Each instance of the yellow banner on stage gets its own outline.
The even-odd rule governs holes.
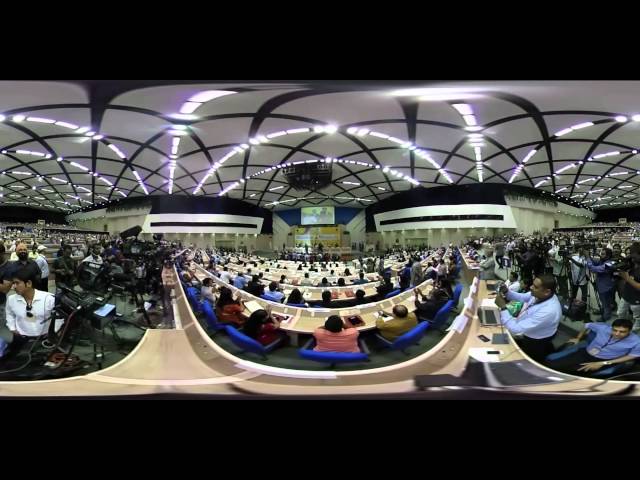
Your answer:
[[[308,245],[313,246],[322,243],[324,247],[335,248],[340,247],[341,237],[340,227],[334,226],[329,227],[297,227],[295,231],[295,242],[296,246]]]

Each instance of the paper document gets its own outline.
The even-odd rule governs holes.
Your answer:
[[[485,363],[499,362],[500,360],[499,355],[503,353],[503,352],[494,348],[470,348],[468,351],[470,357],[471,357],[478,361]],[[500,352],[498,353],[490,353],[488,352]]]
[[[383,318],[381,319],[385,322],[387,322],[393,319],[395,317],[387,315],[386,314],[380,315],[380,312],[375,312],[374,314],[376,318]]]
[[[264,308],[256,301],[249,301],[244,304],[246,309],[250,311],[251,313]]]

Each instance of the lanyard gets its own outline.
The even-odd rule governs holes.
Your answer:
[[[612,340],[612,335],[610,335],[609,340],[605,344],[600,347],[600,351],[604,350],[607,346],[615,344],[621,341],[621,339],[613,341]]]

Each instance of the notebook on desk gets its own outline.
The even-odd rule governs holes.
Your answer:
[[[255,311],[263,309],[263,307],[256,301],[249,301],[244,304],[246,309],[251,313],[255,312]]]
[[[289,322],[293,317],[292,315],[284,314],[272,313],[271,315],[273,318],[279,322]]]

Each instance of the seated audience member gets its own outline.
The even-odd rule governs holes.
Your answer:
[[[278,332],[279,322],[270,316],[270,312],[264,309],[260,309],[253,312],[242,327],[241,331],[246,335],[264,345],[269,345],[285,335],[283,332]]]
[[[640,337],[632,332],[633,322],[627,319],[615,319],[611,326],[605,323],[586,323],[584,328],[576,338],[571,339],[568,343],[579,343],[589,330],[597,335],[585,348],[580,348],[575,352],[564,357],[547,363],[550,368],[572,374],[589,376],[590,372],[596,372],[601,369],[613,365],[640,358]]]
[[[220,274],[220,280],[226,284],[230,283],[231,281],[231,275],[228,270],[228,267],[225,266]]]
[[[301,292],[299,289],[295,288],[291,292],[286,302],[286,303],[290,305],[293,304],[303,304],[307,306],[309,305],[305,302],[305,301]]]
[[[337,282],[337,286],[343,287],[346,286],[344,278],[340,277]]]
[[[271,301],[280,303],[284,300],[285,296],[282,292],[278,290],[278,284],[273,280],[269,285],[269,289],[263,294],[263,298]]]
[[[333,308],[331,291],[325,289],[322,293],[322,298],[321,302],[314,302],[314,307],[325,308]]]
[[[399,287],[401,291],[404,291],[409,288],[410,284],[410,279],[406,277],[400,277],[400,280]]]
[[[359,274],[359,279],[353,281],[352,283],[355,284],[363,284],[368,283],[368,280],[366,279],[365,278],[364,272],[361,271]]]
[[[357,329],[349,324],[345,324],[341,318],[336,315],[331,315],[326,321],[324,327],[320,327],[315,330],[313,334],[316,341],[315,351],[326,352],[351,352],[356,353],[360,352],[358,344],[358,337],[359,333]]]
[[[300,284],[302,286],[312,286],[313,284],[309,277],[309,273],[307,272],[305,272],[304,277],[305,278],[301,279]]]
[[[240,300],[234,300],[231,289],[225,287],[221,287],[219,297],[216,303],[216,315],[221,323],[230,323],[239,326],[243,325],[245,321],[245,317],[241,315],[244,309],[244,303]]]
[[[321,281],[317,286],[320,287],[326,288],[330,287],[330,285],[326,277],[323,277]]]
[[[207,277],[202,281],[201,294],[201,298],[209,301],[213,304],[215,304],[215,286],[211,278]]]
[[[252,279],[247,285],[245,290],[249,293],[255,296],[261,296],[264,292],[264,285],[260,281],[258,275],[253,275]]]
[[[518,279],[519,277],[517,272],[512,271],[509,276],[509,280],[505,283],[510,291],[517,292],[521,291],[520,290],[520,283]]]
[[[368,302],[365,299],[366,292],[362,289],[358,289],[355,293],[355,305],[360,305]]]
[[[436,288],[432,289],[429,295],[425,296],[422,291],[416,288],[414,289],[415,295],[414,303],[416,307],[416,315],[422,320],[433,320],[440,309],[445,305],[449,298],[445,290]],[[422,301],[418,300],[420,295]]]
[[[284,285],[288,283],[289,283],[286,278],[286,275],[281,275],[278,287],[281,290]]]
[[[349,268],[346,268],[344,272],[344,276],[351,276],[351,274]]]
[[[453,291],[450,280],[446,278],[441,278],[436,281],[436,282],[434,286],[437,288],[444,290],[449,298],[449,299],[453,298]]]
[[[244,289],[248,283],[246,279],[242,273],[238,273],[233,282],[234,286],[239,289]]]
[[[409,312],[406,306],[402,305],[397,305],[393,307],[392,313],[393,319],[386,321],[380,318],[376,321],[376,326],[382,335],[386,340],[393,341],[398,337],[409,331],[413,328],[417,326],[417,320],[416,316],[413,312]]]
[[[382,300],[389,293],[395,289],[391,281],[391,275],[385,274],[383,278],[383,282],[378,286],[376,288],[378,295],[378,300]]]

